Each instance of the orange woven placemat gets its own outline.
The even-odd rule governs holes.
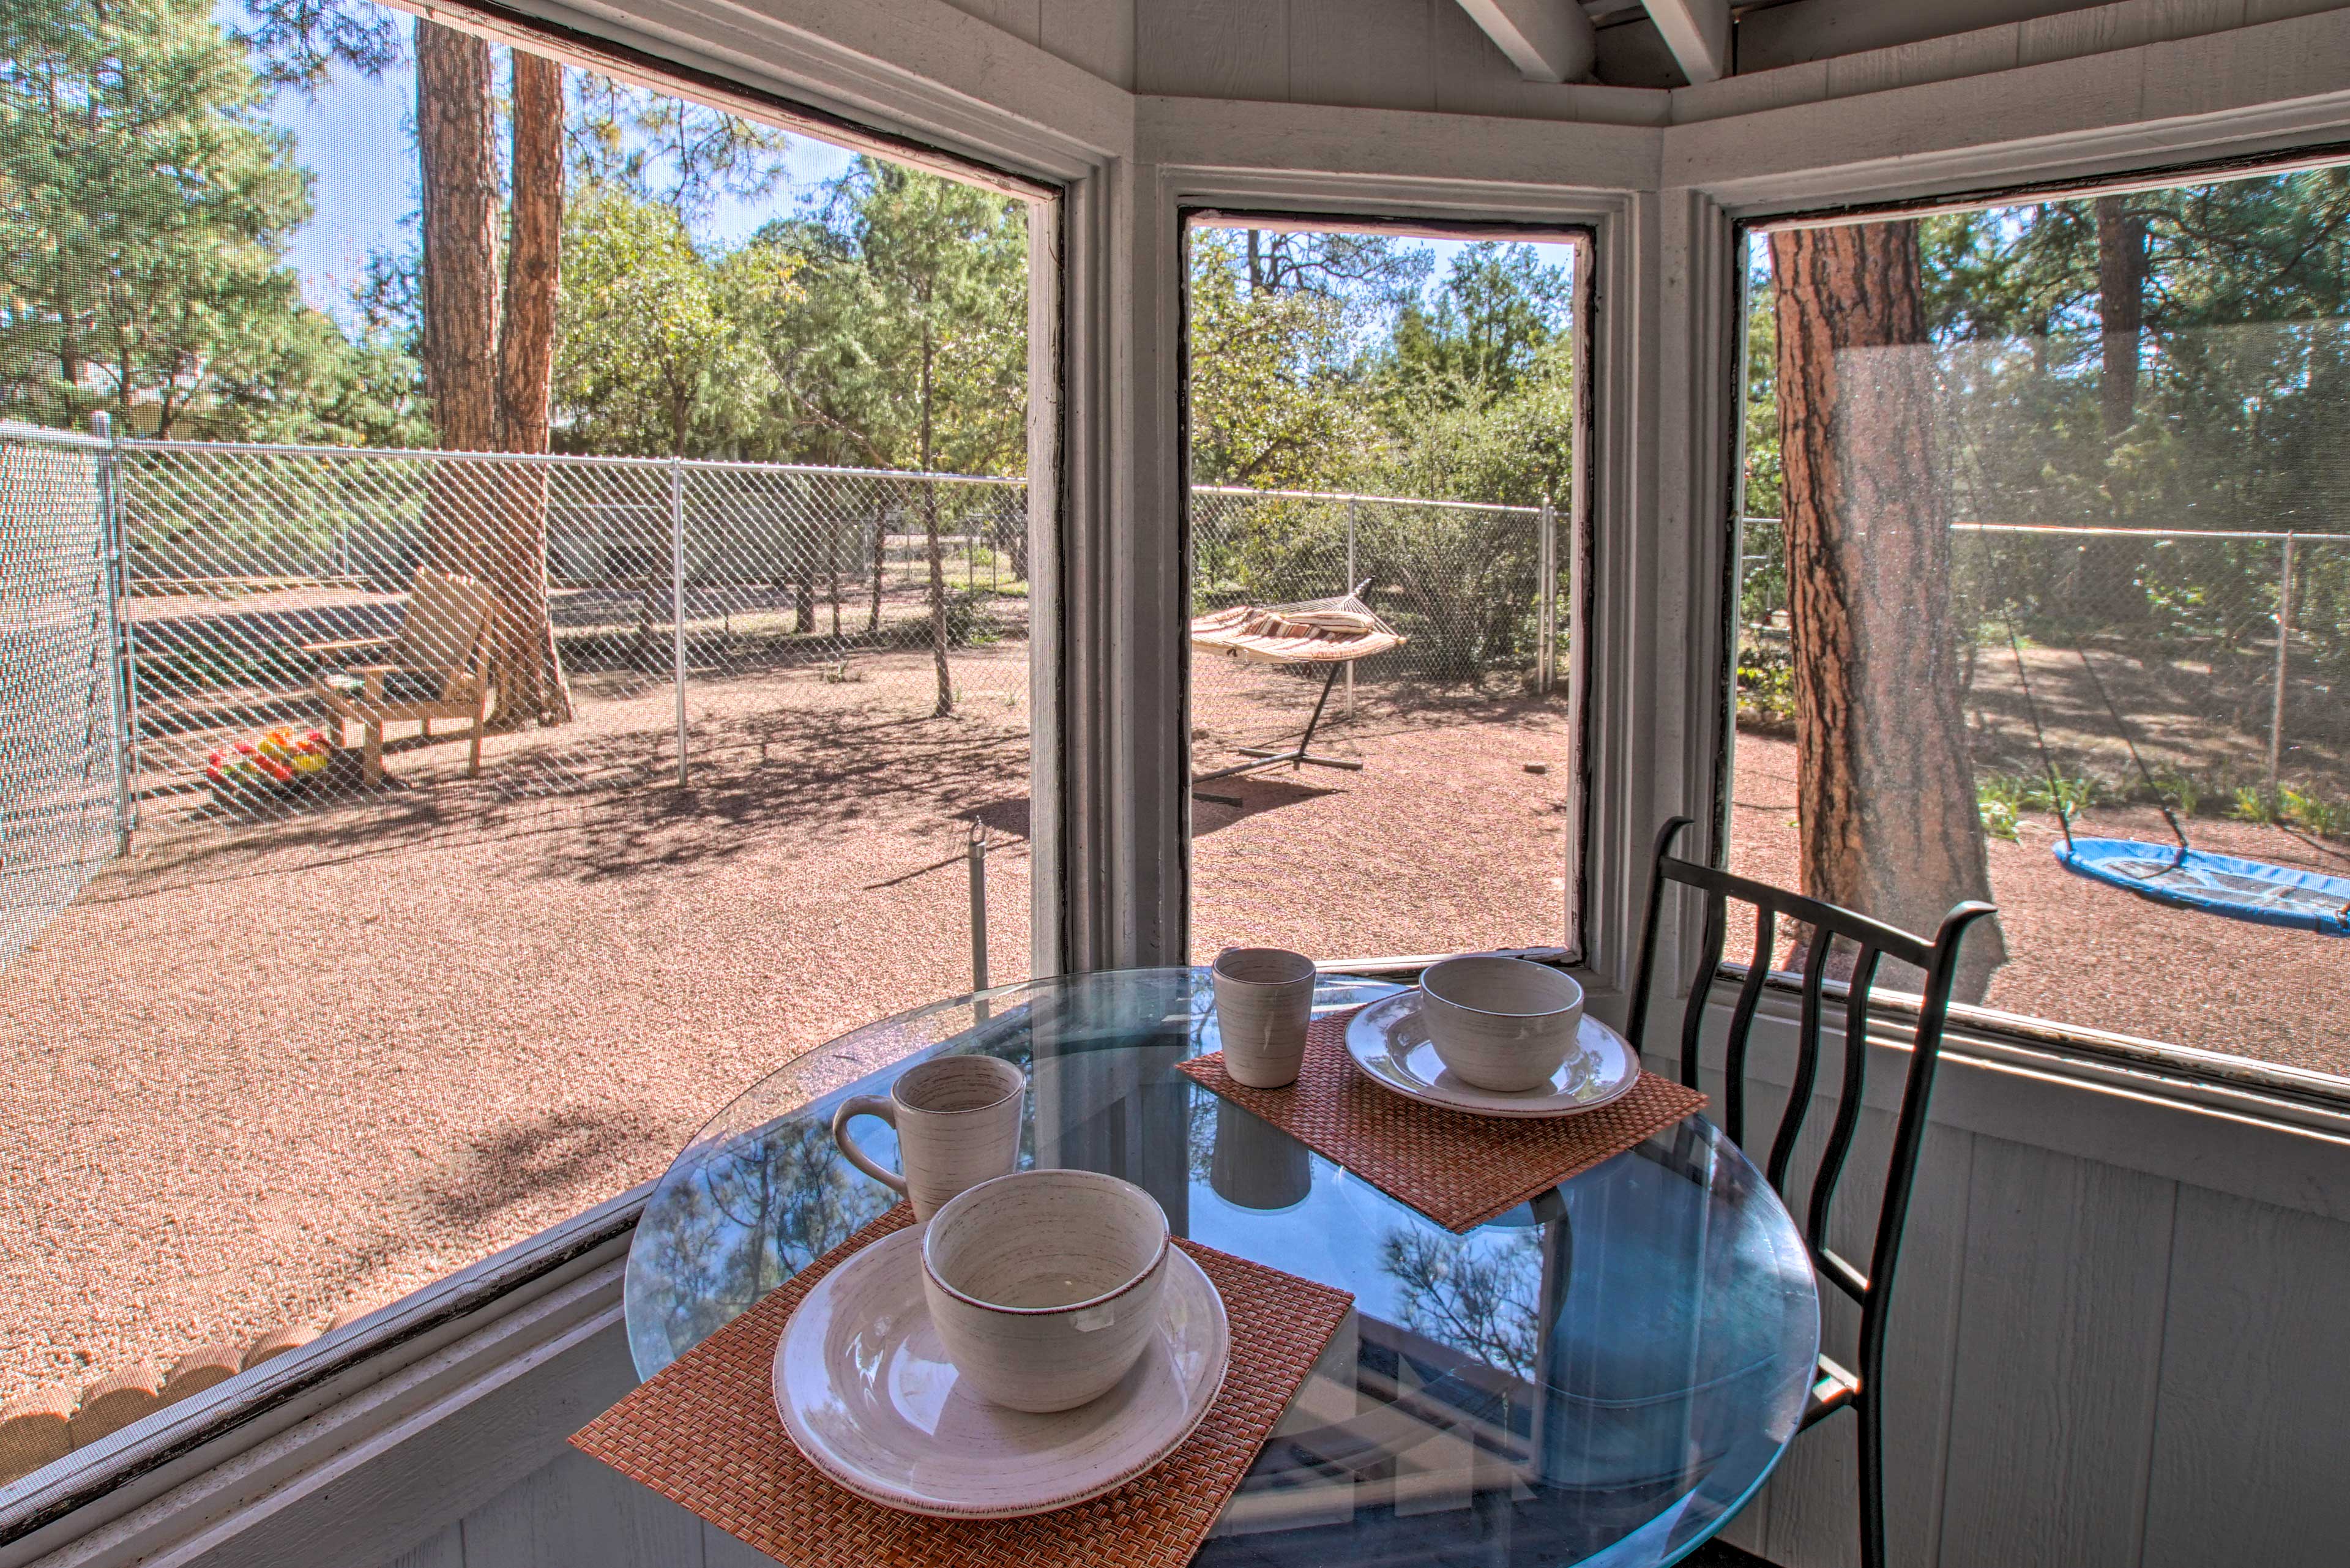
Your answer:
[[[1638,1085],[1615,1101],[1590,1111],[1552,1119],[1479,1116],[1413,1101],[1374,1084],[1356,1067],[1344,1044],[1345,1029],[1357,1009],[1314,1020],[1298,1080],[1285,1088],[1268,1090],[1242,1085],[1224,1070],[1221,1052],[1186,1060],[1178,1066],[1202,1085],[1243,1106],[1454,1232],[1465,1232],[1627,1149],[1704,1107],[1705,1096],[1643,1070]]]
[[[1008,1521],[943,1521],[889,1509],[840,1489],[803,1457],[783,1428],[771,1397],[771,1364],[785,1322],[815,1282],[860,1248],[911,1222],[910,1210],[902,1203],[861,1230],[608,1410],[572,1438],[573,1444],[761,1551],[798,1568],[1163,1568],[1189,1563],[1285,1407],[1351,1307],[1352,1295],[1187,1241],[1179,1241],[1222,1293],[1232,1338],[1224,1386],[1200,1427],[1161,1464],[1111,1494],[1045,1514]]]

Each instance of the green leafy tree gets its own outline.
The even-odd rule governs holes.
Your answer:
[[[1019,473],[1025,462],[1027,221],[1022,204],[941,177],[861,158],[831,184],[812,217],[768,226],[744,253],[786,257],[801,287],[790,293],[766,292],[755,331],[771,379],[762,408],[744,414],[745,442],[778,454],[845,456],[878,466],[929,472]],[[921,497],[938,716],[952,712],[954,700],[947,657],[951,630],[943,561],[941,496],[931,484]],[[869,628],[879,629],[883,529],[878,529]]]
[[[1191,235],[1190,317],[1191,467],[1194,482],[1267,488],[1334,488],[1353,478],[1374,428],[1358,374],[1349,300],[1330,289],[1265,284],[1261,256],[1253,275],[1245,238],[1227,230],[1200,230]]]
[[[1430,389],[1467,402],[1508,397],[1523,379],[1544,372],[1546,348],[1565,332],[1572,302],[1572,280],[1565,266],[1543,260],[1543,246],[1481,241],[1456,254],[1431,302],[1408,304],[1398,315],[1382,369],[1388,380]]]
[[[640,201],[667,206],[690,226],[707,218],[722,197],[752,202],[773,196],[782,188],[787,172],[784,156],[789,140],[784,132],[680,99],[585,71],[574,73],[567,137],[572,168],[580,182],[620,189]]]
[[[674,212],[615,187],[593,187],[580,192],[567,211],[555,396],[567,419],[560,436],[566,450],[639,455],[691,455],[714,389],[727,369],[743,366],[744,336],[732,312],[720,261],[703,254]]]
[[[311,215],[307,176],[294,164],[292,138],[261,119],[266,90],[202,0],[131,0],[118,5],[78,0],[22,0],[0,11],[0,392],[12,417],[78,426],[96,409],[111,410],[123,428],[157,435],[264,433],[286,439],[400,431],[400,411],[370,395],[367,376],[398,368],[380,355],[353,358],[338,349],[331,324],[301,305],[297,277],[282,261],[286,236]]]

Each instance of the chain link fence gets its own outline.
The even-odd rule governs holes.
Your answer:
[[[823,689],[854,687],[855,706],[931,713],[972,702],[1024,716],[1027,541],[1024,487],[1019,481],[707,462],[380,452],[203,443],[125,442],[121,450],[125,583],[140,720],[134,745],[138,795],[232,817],[265,818],[379,787],[473,768],[473,732],[550,720],[502,749],[490,787],[506,794],[556,792],[613,782],[690,776],[696,758],[758,743],[790,712],[847,707]],[[485,603],[449,588],[452,575],[485,587]]]
[[[113,611],[102,468],[104,441],[0,423],[0,966],[36,938],[116,848],[121,777],[120,701],[110,649]]]
[[[693,776],[695,766],[778,744],[849,746],[873,722],[974,711],[1017,729],[1028,722],[1028,526],[1022,481],[751,463],[126,441],[27,432],[9,444],[9,548],[47,564],[9,572],[11,632],[44,651],[11,660],[9,811],[115,829],[149,825],[157,814],[247,823],[469,775],[501,799]],[[1549,508],[1201,487],[1193,507],[1198,611],[1331,597],[1355,588],[1409,640],[1347,672],[1347,710],[1360,683],[1416,705],[1523,691],[1556,670],[1557,524]],[[1202,722],[1244,731],[1295,727],[1315,693],[1286,670],[1203,670]],[[127,678],[119,691],[105,679],[109,617],[118,618]],[[105,592],[108,518],[120,537],[119,595]],[[82,865],[63,849],[43,864]]]
[[[2229,802],[2241,790],[2272,799],[2289,788],[2330,802],[2350,795],[2350,534],[2094,528],[1970,522],[1953,525],[1951,603],[1979,770],[2040,771],[2033,711],[2057,767],[2094,793],[2142,794],[2123,738],[2126,732],[2173,794]],[[1739,680],[1742,716],[1767,725],[1793,721],[1783,541],[1779,519],[1747,517]]]
[[[1342,712],[1352,711],[1364,689],[1418,706],[1490,697],[1498,689],[1544,689],[1559,666],[1556,607],[1564,583],[1557,514],[1550,508],[1305,492],[1274,492],[1201,486],[1192,493],[1193,613],[1202,614],[1243,604],[1264,607],[1336,597],[1353,591],[1407,639],[1403,646],[1346,667]],[[1215,740],[1263,740],[1304,722],[1278,695],[1288,688],[1308,706],[1325,676],[1322,669],[1201,659],[1193,661],[1193,722]]]

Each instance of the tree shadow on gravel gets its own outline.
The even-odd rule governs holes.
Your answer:
[[[1336,787],[1318,787],[1285,778],[1259,775],[1243,775],[1213,780],[1193,792],[1192,831],[1195,838],[1205,836],[1254,816],[1317,800],[1338,792]],[[1242,802],[1238,807],[1207,798],[1209,794],[1227,795]]]
[[[433,781],[333,802],[278,820],[228,828],[197,820],[151,837],[136,860],[93,885],[85,898],[113,903],[158,892],[434,850],[494,846],[500,853],[487,874],[592,881],[713,867],[774,845],[776,835],[796,835],[815,854],[822,843],[877,831],[901,831],[980,816],[996,830],[1026,836],[1029,743],[1027,731],[972,717],[936,719],[799,710],[701,723],[691,731],[689,784],[643,783],[641,735],[578,736],[564,755],[573,772],[625,775],[625,783],[564,793],[531,794],[515,787],[516,757],[502,759],[509,777]]]
[[[457,1155],[452,1174],[435,1180],[421,1195],[439,1230],[468,1236],[504,1211],[547,1192],[575,1193],[588,1178],[615,1167],[639,1135],[576,1106],[497,1127]]]

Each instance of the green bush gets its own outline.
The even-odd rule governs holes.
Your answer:
[[[2340,835],[2350,823],[2350,806],[2312,794],[2306,794],[2289,786],[2282,790],[2280,802],[2282,814],[2289,822],[2315,836],[2333,836]]]

